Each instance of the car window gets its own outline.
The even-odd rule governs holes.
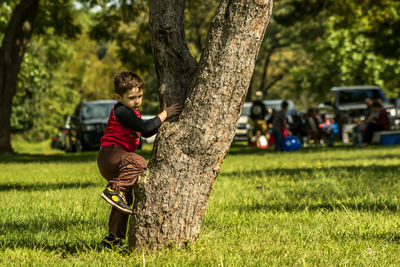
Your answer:
[[[364,103],[365,98],[377,99],[379,98],[384,102],[386,102],[386,99],[381,90],[372,89],[370,90],[352,90],[340,91],[338,92],[338,96],[339,104],[345,104]]]
[[[96,103],[94,104],[86,104],[82,105],[82,108],[81,112],[82,120],[105,120],[109,118],[110,113],[114,106],[114,103]]]

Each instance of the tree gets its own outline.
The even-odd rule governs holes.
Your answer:
[[[288,0],[286,11],[283,17],[286,21],[285,25],[290,25],[298,21],[303,21],[305,15],[313,14],[313,21],[320,21],[323,28],[322,38],[310,38],[311,42],[304,45],[304,49],[307,53],[307,57],[302,64],[291,69],[290,73],[295,83],[295,88],[302,93],[311,92],[316,101],[325,101],[329,90],[332,86],[345,85],[372,84],[379,85],[386,91],[387,95],[393,97],[400,93],[400,79],[398,74],[400,70],[400,63],[398,59],[400,52],[400,15],[400,2],[395,0],[374,1],[370,0],[342,0],[338,1],[312,0]]]
[[[135,185],[135,202],[129,235],[130,247],[154,249],[160,249],[174,243],[178,246],[184,245],[187,241],[195,241],[199,235],[202,219],[211,190],[222,163],[233,139],[237,122],[248,88],[261,42],[272,11],[272,0],[259,1],[231,0],[221,0],[209,31],[208,38],[198,65],[189,52],[184,36],[183,17],[185,0],[173,1],[157,0],[151,2],[150,13],[150,25],[152,37],[152,47],[161,96],[170,104],[177,102],[184,104],[184,110],[177,121],[163,124],[159,131],[148,168]]]
[[[17,80],[18,75],[23,58],[33,31],[35,20],[38,12],[39,0],[26,0],[20,2],[16,7],[6,30],[0,50],[0,97],[1,101],[0,108],[0,152],[13,152],[10,141],[11,134],[10,121],[12,100],[16,92]]]
[[[13,153],[10,141],[11,133],[11,127],[10,122],[13,99],[15,95],[18,82],[18,77],[24,56],[33,33],[40,35],[48,35],[64,36],[68,38],[73,38],[80,32],[80,28],[75,25],[72,18],[70,0],[55,0],[51,1],[47,0],[23,0],[16,4],[16,1],[9,0],[1,3],[15,7],[4,33],[2,43],[0,49],[0,153],[8,152]],[[34,79],[39,79],[39,77],[34,77]]]
[[[95,14],[95,24],[91,30],[91,37],[96,40],[102,42],[106,42],[115,41],[118,47],[117,51],[120,59],[127,68],[134,71],[144,78],[145,82],[144,100],[143,111],[151,114],[157,112],[159,108],[157,78],[154,63],[152,59],[151,37],[149,25],[149,15],[150,1],[145,0],[131,2],[128,7],[126,1],[118,1],[111,3],[96,1],[93,3],[101,7],[99,12]],[[217,1],[209,0],[201,1],[197,0],[187,1],[184,17],[186,41],[192,56],[197,60],[199,59],[204,45],[207,32],[218,3]]]

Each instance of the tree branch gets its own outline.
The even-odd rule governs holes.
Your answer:
[[[195,60],[190,53],[186,42],[184,28],[184,18],[185,0],[179,0],[174,1],[164,0],[155,0],[151,1],[150,12],[150,26],[152,37],[152,48],[158,80],[160,88],[160,96],[166,97],[168,106],[174,103],[179,103],[183,105],[187,95],[188,90],[190,89],[193,76],[197,65]]]

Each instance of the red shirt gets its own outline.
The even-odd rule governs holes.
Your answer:
[[[139,144],[140,140],[140,132],[130,129],[126,127],[116,120],[114,112],[115,107],[111,112],[110,115],[104,136],[101,139],[101,146],[107,146],[116,145],[128,152],[135,152]],[[135,114],[141,119],[141,114],[135,109]]]

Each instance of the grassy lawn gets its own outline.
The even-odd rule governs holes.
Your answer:
[[[309,266],[343,265],[386,266],[399,266],[400,240],[400,181],[400,146],[357,148],[338,147],[327,149],[316,148],[292,153],[275,154],[270,151],[260,151],[240,145],[234,145],[224,163],[214,186],[203,222],[202,231],[198,241],[188,249],[169,249],[149,255],[120,251],[102,250],[97,246],[107,230],[107,221],[110,208],[99,196],[105,185],[105,181],[99,174],[96,164],[96,152],[86,152],[78,154],[65,154],[48,148],[49,143],[31,145],[18,141],[13,145],[20,154],[13,156],[0,156],[0,266],[30,265],[35,266],[73,265],[78,266],[266,266],[304,265]],[[148,158],[151,147],[145,147],[143,155]]]

